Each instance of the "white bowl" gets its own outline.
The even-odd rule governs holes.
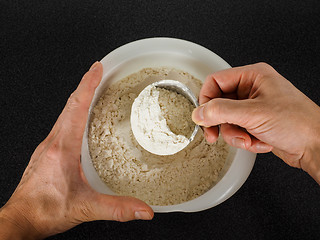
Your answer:
[[[114,50],[101,60],[104,70],[102,80],[95,93],[89,112],[89,120],[92,109],[105,89],[113,82],[123,78],[146,67],[156,67],[167,66],[183,70],[202,80],[208,75],[216,71],[230,68],[230,65],[217,55],[209,50],[197,44],[183,40],[170,38],[150,38],[129,43]],[[199,197],[190,201],[175,205],[165,206],[151,206],[155,212],[171,212],[175,211],[190,212],[194,212],[208,209],[221,203],[230,197],[241,187],[248,177],[255,162],[256,154],[244,150],[236,149],[231,146],[226,163],[220,174],[218,182],[208,191]],[[81,160],[82,168],[87,179],[92,188],[99,192],[112,195],[117,195],[102,182],[94,168],[89,154],[88,145],[88,121],[87,123],[82,143]]]

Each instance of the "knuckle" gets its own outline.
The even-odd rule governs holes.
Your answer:
[[[207,122],[216,118],[219,118],[220,112],[220,107],[219,100],[217,99],[213,99],[215,100],[212,100],[205,106],[204,111],[204,120]]]
[[[79,108],[80,105],[81,107],[81,101],[75,92],[73,92],[70,96],[67,102],[67,110],[69,111],[73,111],[75,109]]]
[[[274,68],[269,64],[265,62],[260,62],[255,65],[257,65],[259,69],[269,72],[274,70]]]
[[[79,212],[81,220],[86,222],[92,220],[92,214],[93,212],[92,207],[89,203],[85,201],[81,201],[80,204]]]
[[[260,62],[256,64],[259,66],[262,67],[269,67],[270,65],[265,62]]]
[[[73,92],[70,96],[68,100],[66,105],[67,111],[72,112],[80,110],[83,111],[88,111],[89,105],[90,107],[90,102],[88,102],[86,96],[80,93]]]
[[[214,79],[214,74],[216,73],[213,73],[209,75],[208,74],[205,80],[205,82],[209,82],[212,81],[213,77]]]
[[[59,157],[61,153],[61,148],[59,142],[57,140],[53,140],[48,147],[46,151],[46,157],[49,159],[55,159],[59,158]]]
[[[42,153],[46,148],[46,147],[50,141],[50,136],[49,136],[41,142],[38,146],[33,154],[33,155],[36,154]]]
[[[124,211],[122,207],[116,207],[113,212],[112,217],[113,220],[121,222],[125,222],[129,220],[129,219],[126,218]]]

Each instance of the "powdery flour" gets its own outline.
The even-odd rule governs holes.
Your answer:
[[[141,92],[132,105],[131,114],[131,126],[134,136],[139,144],[146,150],[154,154],[161,155],[171,155],[177,153],[189,144],[188,136],[192,135],[192,127],[190,132],[177,131],[174,133],[169,127],[167,123],[174,118],[173,116],[180,115],[181,112],[185,112],[186,118],[190,119],[192,111],[192,103],[182,95],[175,92],[149,85]],[[182,119],[178,119],[174,122],[171,121],[171,125],[176,129],[183,123]],[[162,103],[160,108],[160,101],[159,103],[160,92]],[[168,110],[172,110],[175,111],[170,114]],[[169,103],[175,103],[171,107]],[[191,123],[194,128],[195,124]]]
[[[143,149],[136,140],[132,133],[130,121],[131,107],[134,100],[145,87],[153,82],[165,79],[171,79],[180,81],[186,85],[197,95],[201,87],[201,81],[186,72],[170,68],[146,68],[123,79],[111,85],[104,93],[93,109],[89,127],[89,149],[93,164],[101,179],[115,192],[120,195],[127,195],[136,197],[152,205],[169,205],[181,203],[195,198],[201,195],[211,188],[217,180],[220,172],[224,165],[229,148],[221,138],[214,144],[208,144],[200,131],[192,142],[184,149],[174,155],[162,156],[153,154]],[[185,127],[184,131],[188,132],[189,121],[191,116],[179,116]],[[171,111],[170,103],[160,100],[160,95],[159,100],[162,105]],[[171,128],[169,120],[167,125]]]

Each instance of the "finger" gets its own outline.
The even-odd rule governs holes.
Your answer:
[[[233,99],[235,100],[238,99],[238,98],[237,94],[233,92],[234,93],[224,93],[222,94],[222,98]]]
[[[239,127],[235,125],[227,124],[222,124],[220,128],[221,133],[225,141],[230,145],[234,147],[243,149],[256,153],[266,153],[272,151],[273,147],[270,145],[259,140],[253,136],[249,134],[246,130]]]
[[[222,136],[224,139],[226,143],[237,148],[248,149],[251,145],[251,138],[247,132],[243,129],[235,125],[231,124],[222,124],[220,127],[220,129]]]
[[[67,103],[58,120],[56,125],[59,133],[61,134],[61,138],[66,148],[71,148],[74,150],[77,148],[81,148],[81,144],[84,130],[88,115],[88,111],[96,88],[99,84],[101,80],[102,76],[103,68],[101,62],[95,62],[90,69],[83,77],[76,90],[70,96]]]
[[[203,127],[204,135],[206,139],[209,143],[213,143],[218,139],[219,135],[219,128],[216,126],[212,127],[208,127],[210,128]]]
[[[269,73],[273,69],[270,65],[264,63],[260,63],[256,64],[250,65],[245,66],[232,68],[220,71],[212,74],[207,77],[205,82],[201,89],[199,96],[200,105],[207,102],[214,98],[220,98],[224,94],[232,93],[236,93],[238,99],[245,99],[249,97],[251,92],[258,87],[261,74],[265,74]]]
[[[93,208],[95,219],[93,220],[113,220],[122,222],[141,219],[142,220],[151,220],[154,215],[153,211],[150,206],[138,199],[131,197],[117,196],[113,196],[102,194],[98,194],[95,200],[95,203]]]
[[[64,115],[66,124],[63,125],[67,128],[72,128],[74,134],[79,134],[84,127],[87,121],[88,111],[96,88],[100,82],[102,77],[103,68],[101,62],[95,62],[90,69],[83,77],[80,83],[77,88],[74,92],[70,97],[66,105]]]
[[[222,91],[219,86],[215,79],[214,79],[212,75],[208,75],[200,91],[199,96],[199,102],[201,105],[209,101],[213,98],[220,98],[222,95]]]
[[[68,135],[72,135],[71,130],[76,132],[75,138],[82,138],[83,129],[87,120],[87,116],[89,107],[96,88],[99,84],[101,80],[102,76],[103,68],[101,62],[95,62],[91,67],[88,72],[84,75],[77,88],[70,96],[67,103],[48,136],[45,141],[49,141],[54,136],[59,133],[67,133]],[[60,131],[62,127],[67,131]]]
[[[272,151],[273,150],[273,146],[270,145],[252,136],[251,135],[251,140],[252,144],[251,145],[247,150],[255,153],[267,153]]]
[[[254,110],[254,100],[236,100],[217,98],[211,100],[208,102],[193,110],[192,119],[196,124],[207,127],[214,126],[225,123],[234,124],[245,128],[249,127],[250,123],[251,115]]]

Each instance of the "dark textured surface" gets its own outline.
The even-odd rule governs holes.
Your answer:
[[[1,57],[0,76],[1,132],[0,163],[1,205],[5,204],[13,192],[35,147],[46,137],[64,105],[69,95],[76,87],[81,77],[95,60],[100,60],[113,49],[131,41],[147,37],[164,36],[186,39],[205,46],[219,55],[233,66],[243,65],[260,61],[268,62],[319,105],[320,73],[320,4],[316,1],[228,1],[224,0],[214,1],[207,0],[195,1],[180,0],[172,1],[101,1],[32,1],[0,0],[0,51]],[[187,214],[182,213],[156,214],[154,220],[150,222],[137,221],[124,223],[102,221],[83,224],[67,232],[49,239],[320,239],[320,187],[304,172],[287,166],[272,154],[259,155],[250,177],[241,189],[231,198],[219,206],[202,212]]]

